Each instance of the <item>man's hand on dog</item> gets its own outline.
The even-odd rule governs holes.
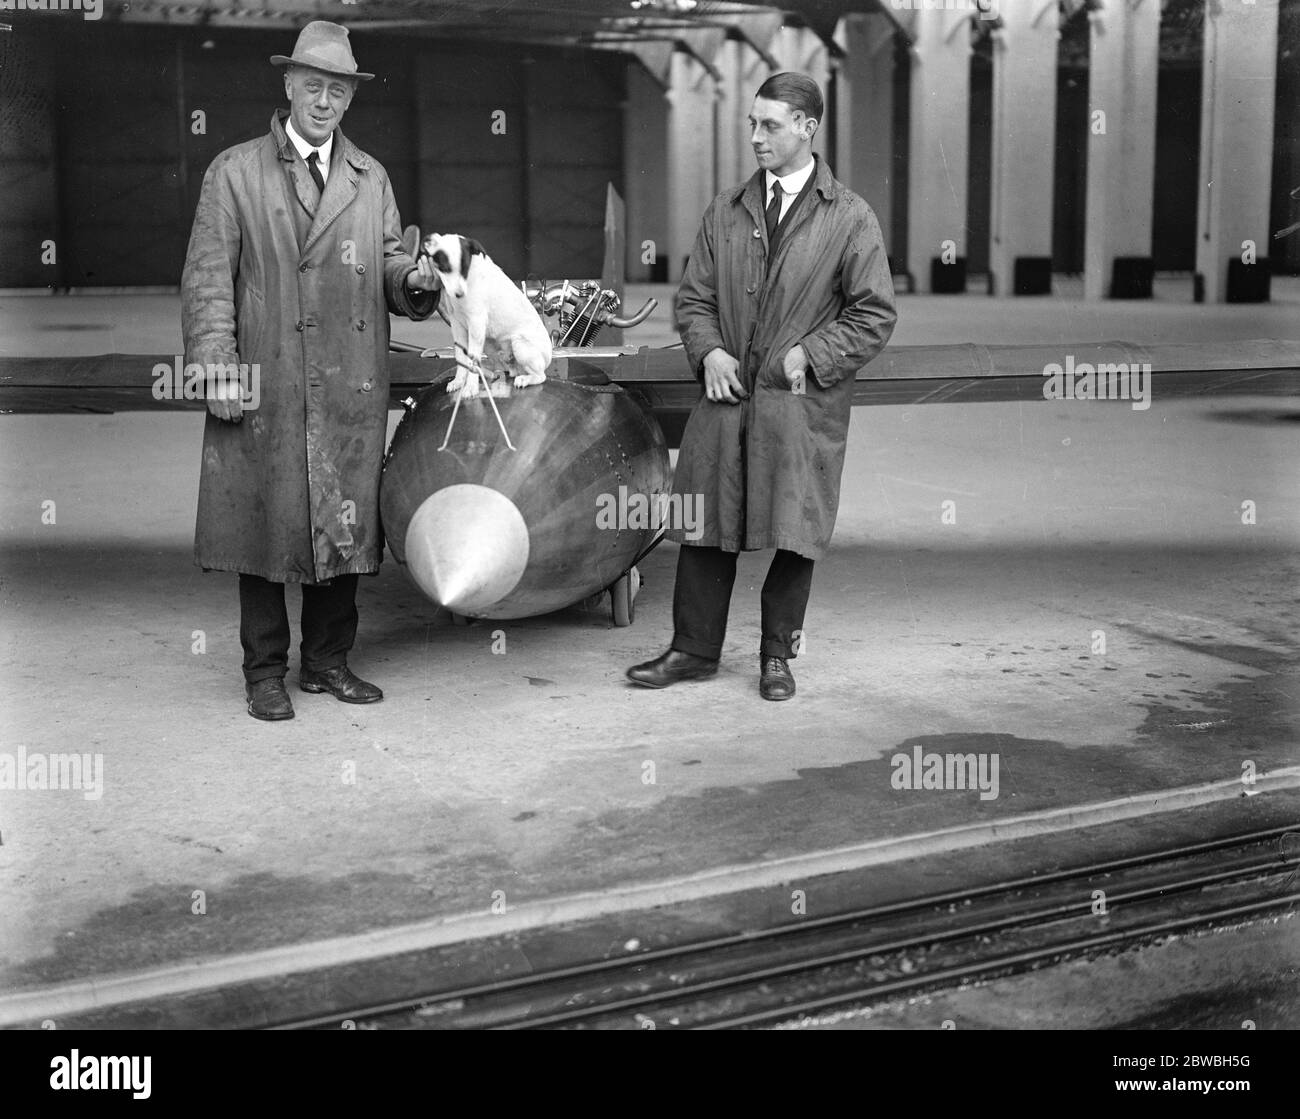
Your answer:
[[[739,365],[738,360],[718,346],[705,356],[703,364],[706,395],[709,400],[736,404],[748,396],[737,376]]]
[[[441,282],[429,256],[421,255],[416,262],[416,268],[409,273],[406,278],[406,285],[409,290],[416,291],[435,291],[441,289]]]

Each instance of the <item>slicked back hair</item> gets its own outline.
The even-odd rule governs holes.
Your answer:
[[[756,97],[785,103],[793,110],[801,111],[808,117],[821,122],[824,107],[822,95],[817,83],[807,76],[796,72],[780,72],[767,78],[756,93]]]

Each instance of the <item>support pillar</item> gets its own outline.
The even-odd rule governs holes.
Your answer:
[[[809,28],[783,26],[773,40],[769,49],[779,63],[779,70],[773,72],[793,71],[805,74],[818,84],[824,100],[827,96],[830,71],[829,53],[826,45],[816,33]],[[822,120],[811,149],[823,159],[826,155],[830,122]]]
[[[1004,27],[993,36],[993,84],[989,263],[995,295],[1048,294],[1051,290],[1056,81],[1059,28],[1057,6],[1040,2],[1001,6]]]
[[[969,77],[971,48],[969,12],[926,9],[914,11],[910,101],[908,251],[907,266],[917,291],[965,291]]]
[[[836,176],[869,203],[877,215],[889,254],[893,256],[891,241],[894,162],[894,58],[895,22],[881,13],[846,16],[841,22],[837,39],[846,55],[839,65],[839,116],[834,122],[838,160]]]
[[[683,273],[685,261],[693,245],[703,215],[716,193],[714,113],[716,88],[713,76],[695,57],[686,51],[674,51],[669,72],[667,135],[667,229],[668,281],[678,283]]]
[[[1279,0],[1262,0],[1250,5],[1208,0],[1204,33],[1197,250],[1197,298],[1209,302],[1265,302],[1269,296],[1269,218],[1273,152],[1279,12]]]
[[[1085,222],[1084,298],[1094,300],[1110,297],[1151,297],[1157,84],[1159,53],[1160,3],[1156,0],[1115,0],[1090,16],[1089,106]]]
[[[714,62],[722,75],[718,108],[718,190],[742,184],[755,172],[756,164],[749,138],[747,119],[756,91],[769,74],[769,68],[759,53],[747,41],[729,40]]]

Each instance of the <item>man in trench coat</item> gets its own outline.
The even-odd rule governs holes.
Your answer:
[[[684,431],[672,488],[703,511],[688,537],[683,526],[669,525],[665,536],[680,543],[673,611],[674,637],[666,654],[627,670],[632,682],[654,688],[717,674],[739,550],[776,549],[761,595],[760,695],[773,701],[793,697],[796,684],[787,662],[799,652],[814,563],[824,555],[834,528],[855,374],[885,347],[896,320],[890,271],[876,216],[864,201],[837,181],[810,148],[824,109],[818,85],[803,74],[783,73],[768,78],[757,92],[748,123],[759,170],[747,183],[717,195],[705,214],[678,292],[677,323],[687,355],[705,390]]]
[[[344,27],[318,20],[304,26],[291,57],[272,56],[271,64],[282,67],[289,108],[273,114],[269,135],[225,150],[206,172],[184,267],[181,298],[186,361],[209,370],[195,549],[196,563],[206,570],[238,571],[246,696],[250,715],[263,720],[291,719],[294,710],[284,685],[290,640],[284,583],[302,585],[300,688],[354,703],[377,702],[383,693],[346,666],[357,628],[356,577],[378,571],[383,550],[378,501],[387,420],[389,311],[422,320],[436,308],[439,283],[427,261],[418,266],[400,246],[398,210],[385,168],[348,141],[338,127],[358,83],[374,76],[358,71]],[[239,364],[248,397],[212,372]]]

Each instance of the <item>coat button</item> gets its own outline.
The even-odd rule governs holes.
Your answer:
[[[298,320],[296,324],[296,330],[301,333],[304,329],[304,320]]]
[[[359,320],[357,324],[357,329],[360,331],[364,331],[366,328],[366,324],[365,320]]]
[[[305,273],[310,267],[308,263],[302,263],[299,267],[299,272]]]
[[[356,267],[356,273],[360,275],[364,275],[366,271],[366,268],[364,264],[358,264]]]
[[[746,289],[748,293],[752,294],[756,292],[756,285],[749,285]]]
[[[756,228],[753,232],[753,238],[760,238],[762,233]]]
[[[372,387],[372,382],[366,381],[361,385],[362,390],[367,392],[371,391]]]

